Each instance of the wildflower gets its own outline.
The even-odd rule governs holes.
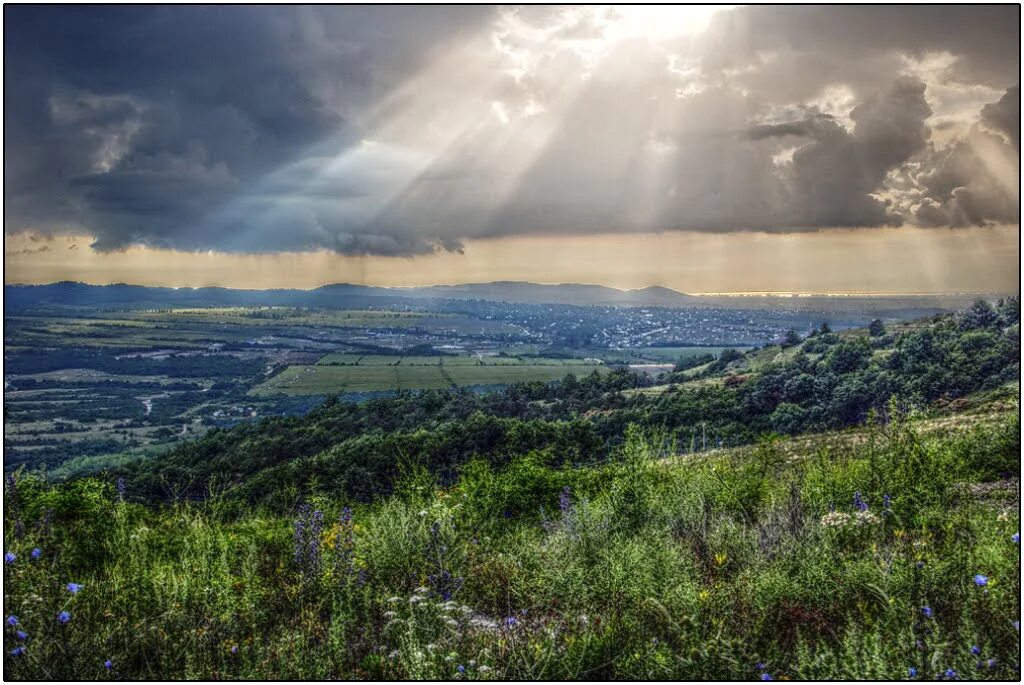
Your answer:
[[[505,624],[507,628],[512,628],[516,625],[518,621],[515,617],[511,616],[505,619]]]
[[[986,661],[987,668],[991,669],[995,668],[997,664],[997,660],[993,658],[991,658]]]
[[[5,563],[9,565],[14,563],[17,557],[13,552],[7,551],[4,556]]]
[[[854,495],[854,505],[858,510],[863,512],[868,510],[868,505],[866,501],[862,498],[860,491],[856,491]]]
[[[931,618],[933,615],[933,611],[929,606],[924,606],[920,609],[925,618]]]
[[[878,517],[866,510],[860,510],[855,516],[855,521],[856,525],[871,525],[879,523],[881,521]]]
[[[15,634],[17,639],[20,641],[25,641],[29,637],[28,633],[24,632],[25,631],[18,630]]]
[[[841,527],[850,522],[850,516],[843,512],[831,512],[821,518],[820,523],[822,526],[831,527]]]
[[[973,579],[975,584],[980,587],[985,587],[988,583],[988,577],[984,575],[980,574],[976,574]]]
[[[572,507],[572,503],[571,490],[569,486],[565,486],[559,496],[559,507],[564,516],[571,513]]]
[[[482,673],[486,673],[492,670],[489,666],[483,665],[481,665],[478,669],[478,671]]]
[[[394,611],[386,611],[383,615],[384,618],[389,620],[395,618],[398,614]]]
[[[970,648],[970,652],[975,656],[980,655],[981,651],[979,647],[975,645]]]
[[[392,660],[397,659],[399,655],[399,651],[398,650],[394,650],[388,654],[388,659]]]
[[[1020,542],[1020,536],[1019,531],[1018,533],[1014,533],[1011,537],[1012,541],[1015,543],[1019,544]]]
[[[239,649],[237,645],[232,645],[230,649],[231,654],[236,655],[238,654]]]
[[[19,646],[11,650],[10,654],[15,657],[20,656],[25,653],[25,649],[23,646]]]
[[[112,660],[108,659],[104,661],[104,666],[107,670],[111,670],[113,665]]]
[[[912,678],[916,677],[918,672],[916,668],[911,666],[908,670],[908,677]]]
[[[755,664],[755,668],[758,670],[762,671],[766,670],[766,666],[764,663],[758,662],[760,663]]]
[[[920,569],[925,567],[925,563],[923,560],[920,560],[916,562],[916,567]]]
[[[1012,626],[1017,630],[1019,631],[1020,629],[1020,621],[1018,620],[1019,621],[1014,621],[1012,622]]]
[[[957,674],[955,670],[950,668],[945,671],[944,675],[946,678],[955,679]]]
[[[456,667],[456,670],[460,673],[464,673],[466,669],[464,665],[460,664]]]
[[[298,510],[298,516],[294,523],[294,559],[296,564],[304,574],[310,577],[314,576],[319,569],[320,555],[320,540],[323,523],[323,515],[321,511],[312,509],[308,504],[302,504]]]
[[[35,548],[31,551],[30,556],[32,559],[36,559],[40,558],[42,554],[41,549],[37,548]]]
[[[6,620],[7,625],[12,627],[18,625],[19,621],[17,617],[13,615],[9,615]]]
[[[762,673],[761,672],[760,679],[762,681],[773,681],[774,679],[772,675],[766,672]]]
[[[74,595],[78,593],[82,587],[80,584],[74,583],[67,583],[66,588],[70,593]]]
[[[62,624],[67,624],[71,619],[71,614],[67,611],[62,611],[58,613],[57,618],[58,622]]]
[[[883,497],[883,509],[887,511],[891,509],[891,496],[886,493]]]

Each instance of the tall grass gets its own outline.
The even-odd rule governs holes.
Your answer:
[[[918,678],[1018,679],[1019,675],[1019,483],[999,476],[1019,471],[1019,415],[1013,411],[999,425],[953,436],[923,438],[905,418],[875,428],[866,442],[850,447],[824,447],[790,458],[771,440],[749,452],[663,461],[664,446],[631,430],[620,459],[597,468],[556,468],[536,454],[495,471],[482,461],[467,464],[455,485],[441,489],[421,472],[411,474],[394,497],[348,512],[339,500],[296,501],[292,517],[242,507],[226,496],[158,508],[122,501],[112,485],[89,479],[52,487],[30,477],[9,479],[5,494],[5,588],[5,646],[4,676],[12,679],[181,678],[649,679]]]

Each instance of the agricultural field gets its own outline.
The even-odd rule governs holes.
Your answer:
[[[547,382],[561,380],[568,372],[580,376],[594,372],[607,373],[608,367],[599,363],[589,363],[574,359],[567,359],[448,356],[401,356],[340,354],[326,356],[315,365],[290,366],[253,389],[250,394],[259,397],[278,395],[319,395],[337,393],[356,393],[395,390],[428,389],[469,386],[485,386],[537,381]]]
[[[623,352],[640,359],[655,361],[673,362],[684,359],[706,355],[718,356],[724,350],[730,348],[709,346],[678,346],[676,347],[658,347],[636,348]],[[744,346],[735,346],[731,348],[744,353],[751,348]]]

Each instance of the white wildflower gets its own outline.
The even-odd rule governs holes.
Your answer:
[[[842,512],[831,512],[823,516],[820,521],[822,526],[831,527],[841,527],[846,525],[850,522],[850,518],[849,514]]]
[[[856,525],[872,525],[880,523],[880,519],[869,511],[858,511],[855,516],[855,521]]]

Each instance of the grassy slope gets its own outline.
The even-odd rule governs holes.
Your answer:
[[[4,660],[8,678],[101,678],[108,657],[118,678],[573,678],[758,679],[760,662],[773,677],[901,679],[912,666],[929,679],[952,668],[963,678],[1015,678],[1019,667],[1019,546],[1010,538],[1018,529],[1019,481],[993,480],[993,473],[1019,463],[1019,414],[1012,402],[980,398],[974,411],[952,415],[966,430],[938,426],[939,417],[868,430],[798,438],[788,443],[714,452],[683,460],[659,460],[660,448],[633,434],[620,461],[595,468],[555,469],[525,458],[496,473],[479,462],[465,466],[459,483],[442,490],[422,474],[411,474],[397,496],[355,509],[352,526],[338,522],[341,503],[323,497],[312,504],[325,513],[316,563],[296,558],[293,519],[217,502],[153,510],[116,502],[110,487],[83,480],[56,491],[26,480],[5,504],[28,524],[24,538],[5,527],[6,546],[18,559],[5,567],[5,608],[30,635],[25,655]],[[855,491],[866,500],[876,520],[827,526],[830,509],[853,517]],[[30,524],[46,508],[53,510],[49,527]],[[53,618],[60,609],[71,611],[71,622],[61,627]],[[71,580],[85,587],[74,597],[63,586]],[[4,641],[8,652],[19,643],[9,628]],[[984,589],[971,580],[979,573],[989,577]],[[29,549],[41,548],[41,560],[29,561]]]

